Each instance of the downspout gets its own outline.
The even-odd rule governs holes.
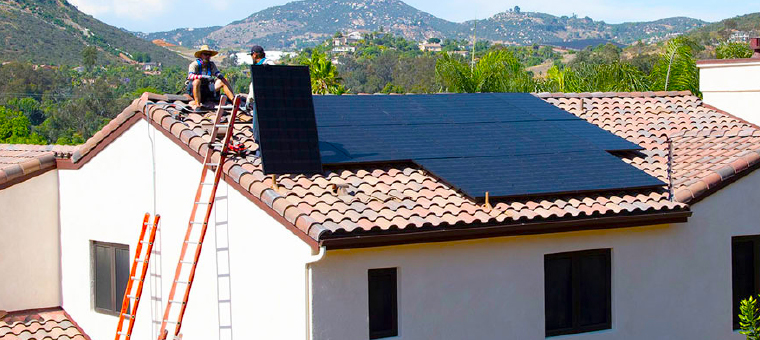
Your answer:
[[[325,246],[320,246],[318,254],[310,256],[305,263],[305,302],[306,306],[305,311],[305,332],[306,330],[305,339],[307,340],[311,340],[311,322],[312,310],[311,312],[312,296],[311,292],[312,290],[312,271],[311,264],[315,263],[321,260],[324,256],[326,252]]]

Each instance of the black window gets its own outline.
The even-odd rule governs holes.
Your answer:
[[[580,333],[611,328],[611,249],[597,249],[592,250],[545,255],[545,326],[546,336]]]
[[[93,241],[91,245],[92,251],[92,261],[94,309],[99,312],[113,314],[117,314],[120,312],[124,294],[129,277],[129,249],[127,245],[97,242]]]
[[[369,339],[376,339],[394,336],[398,336],[397,297],[397,268],[385,268],[383,269],[369,269],[368,274],[369,316]]]
[[[753,236],[732,237],[732,280],[733,302],[733,325],[734,329],[740,329],[738,316],[739,312],[740,301],[746,299],[752,295],[756,295],[760,293],[760,234]]]

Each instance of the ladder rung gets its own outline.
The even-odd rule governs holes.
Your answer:
[[[184,241],[184,243],[189,244],[199,244],[197,245],[201,244],[201,242],[193,241]]]
[[[133,318],[133,315],[127,314],[122,314],[123,317],[127,319],[129,319]]]
[[[195,204],[202,205],[208,205],[211,203],[205,202],[195,202]]]
[[[223,144],[221,143],[211,143],[211,146],[223,146]]]
[[[218,327],[218,328],[225,329],[230,329],[233,327],[230,325],[221,325],[219,326]]]
[[[195,262],[193,261],[180,261],[180,263],[185,264],[195,264]]]
[[[225,300],[218,300],[219,303],[231,303],[231,300],[227,299]]]
[[[217,277],[230,277],[230,274],[218,274]]]
[[[134,277],[136,276],[131,276],[130,279],[134,281],[143,281],[143,279],[142,278]]]
[[[222,196],[216,196],[215,199],[217,200],[226,199],[229,197],[226,195]]]
[[[135,262],[145,263],[146,261],[147,260],[141,259],[135,259]]]
[[[167,323],[176,324],[180,324],[180,322],[176,321],[163,320],[163,322]]]
[[[205,183],[201,183],[201,185],[212,185],[216,184],[212,182],[209,182]]]
[[[174,283],[185,284],[190,284],[190,282],[188,281],[182,281],[178,280],[173,282],[176,282]]]
[[[219,165],[219,163],[207,163],[204,165],[211,167],[218,167]]]
[[[130,335],[126,332],[117,332],[118,335],[127,335],[125,336],[130,337]]]
[[[220,251],[229,251],[229,248],[228,247],[224,247],[222,248],[218,248],[215,250]]]
[[[206,222],[189,222],[194,225],[199,225],[206,224]]]
[[[128,298],[131,299],[139,300],[139,297],[132,295],[127,295]]]
[[[146,241],[140,241],[140,243],[145,244],[152,244],[152,242]]]
[[[172,303],[179,303],[184,304],[187,302],[174,300],[170,300],[167,302]]]
[[[227,124],[217,124],[214,126],[218,128],[221,127],[227,127]]]

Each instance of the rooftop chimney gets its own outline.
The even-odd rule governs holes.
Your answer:
[[[754,50],[754,52],[751,58],[760,58],[760,38],[756,37],[757,38],[750,38],[750,48]]]

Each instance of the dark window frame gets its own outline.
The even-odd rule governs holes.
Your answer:
[[[118,291],[117,293],[116,271],[116,250],[126,250],[129,255],[129,245],[116,243],[96,241],[92,240],[90,241],[91,271],[91,305],[93,310],[99,313],[118,316],[121,311],[121,306],[123,301],[117,301]],[[96,251],[97,247],[103,247],[110,250],[110,261],[111,269],[109,286],[111,291],[111,302],[114,307],[114,310],[98,307],[96,301],[97,286],[98,282],[96,272],[97,260]],[[125,276],[128,278],[130,274],[129,264],[132,262],[128,255],[128,263]]]
[[[731,238],[731,259],[732,299],[732,325],[733,330],[739,330],[740,328],[738,316],[739,312],[740,301],[749,297],[748,295],[743,297],[737,296],[736,287],[737,286],[734,262],[734,258],[736,254],[735,248],[738,243],[752,242],[754,267],[753,287],[754,295],[760,294],[760,235],[745,235],[743,236],[735,236]]]
[[[602,249],[596,249],[557,253],[544,255],[544,292],[545,304],[544,308],[545,314],[545,336],[548,337],[572,334],[576,334],[608,329],[612,329],[612,280],[611,278],[612,266],[611,248],[604,248]],[[592,325],[581,326],[579,321],[581,313],[580,298],[580,284],[579,261],[582,257],[589,256],[597,256],[602,255],[605,257],[606,265],[604,276],[604,280],[607,299],[606,298],[605,322]],[[568,328],[550,329],[547,328],[546,312],[550,307],[546,298],[547,290],[547,284],[549,284],[549,273],[547,273],[547,262],[556,259],[571,259],[571,275],[572,313],[571,317],[572,321],[572,326]]]
[[[391,268],[368,269],[368,319],[369,339],[377,339],[398,336],[398,270],[395,266]],[[393,292],[393,297],[391,300],[391,316],[392,323],[390,329],[374,330],[373,329],[371,322],[373,313],[371,304],[372,298],[372,292],[370,285],[373,279],[378,278],[383,278],[388,276],[391,276],[392,287],[389,289]]]

